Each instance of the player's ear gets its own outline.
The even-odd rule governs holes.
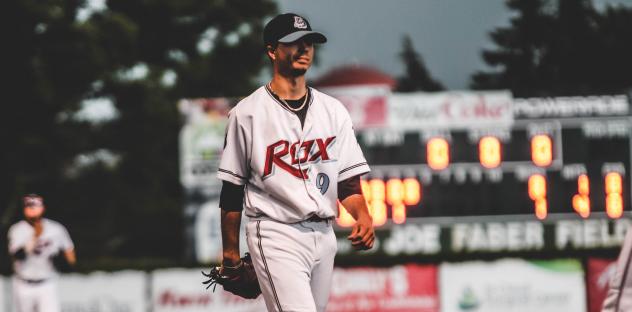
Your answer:
[[[277,48],[271,45],[267,45],[266,48],[266,52],[268,56],[271,60],[275,60],[275,55],[274,53],[276,49]]]

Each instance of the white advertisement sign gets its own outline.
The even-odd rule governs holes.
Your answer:
[[[186,118],[186,122],[180,133],[180,161],[181,183],[186,188],[199,188],[209,193],[208,195],[218,195],[221,183],[216,177],[220,156],[223,148],[225,127],[227,120],[227,114],[229,107],[229,99],[199,99],[197,100],[182,100],[179,104],[180,111]]]
[[[201,263],[219,262],[222,254],[220,210],[219,207],[219,198],[206,202],[198,211],[195,220],[194,230],[196,258]]]
[[[11,303],[9,299],[10,295],[9,291],[10,291],[9,279],[4,277],[5,276],[0,276],[0,308],[4,311],[11,311]]]
[[[197,260],[201,263],[217,263],[221,261],[222,252],[221,231],[221,218],[219,204],[219,197],[205,203],[198,211],[195,220],[194,230],[195,232],[195,247]],[[246,236],[245,226],[248,221],[248,217],[243,217],[241,222],[240,239],[240,252],[243,254],[248,251]]]
[[[392,94],[388,99],[388,126],[403,130],[415,130],[431,128],[462,128],[492,126],[505,126],[511,124],[513,120],[512,94],[508,91],[469,92],[453,92],[428,93],[422,92]]]
[[[154,312],[206,312],[211,311],[234,312],[254,312],[267,311],[262,296],[253,300],[244,299],[226,292],[218,285],[214,292],[212,287],[208,289],[201,283],[206,279],[201,273],[201,271],[209,272],[208,268],[203,269],[167,269],[154,271],[152,281],[152,295],[151,302]]]
[[[584,275],[580,262],[575,260],[561,260],[532,262],[516,259],[509,259],[493,262],[470,262],[455,264],[441,264],[440,269],[440,284],[441,312],[504,312],[508,311],[519,312],[556,312],[563,311],[586,312],[586,300]]]
[[[610,116],[625,115],[629,114],[629,105],[627,95],[617,95],[615,96],[562,97],[550,98],[537,98],[515,99],[514,106],[514,114],[516,118],[552,118],[604,116]]]
[[[99,272],[95,272],[87,275],[81,274],[66,274],[62,275],[58,282],[59,294],[63,312],[89,311],[108,312],[146,312],[146,273],[138,271],[122,271],[113,273]]]

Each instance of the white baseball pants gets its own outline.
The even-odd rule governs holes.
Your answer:
[[[15,312],[60,312],[61,310],[58,298],[56,283],[52,280],[50,280],[35,284],[24,281],[14,276],[12,283],[13,283],[13,301],[15,309]]]
[[[250,220],[246,227],[247,240],[249,249],[268,311],[285,312],[324,312],[329,298],[333,271],[334,258],[337,250],[336,238],[332,226],[332,221],[325,221],[313,222],[307,221],[291,224],[286,224],[268,220]]]

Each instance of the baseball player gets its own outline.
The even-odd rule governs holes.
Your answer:
[[[11,226],[8,232],[8,249],[13,261],[14,274],[13,281],[13,300],[17,312],[61,312],[60,304],[58,300],[55,282],[56,272],[53,262],[53,258],[63,259],[70,265],[74,265],[76,261],[73,242],[64,226],[52,220],[43,218],[45,208],[42,196],[30,194],[23,197],[24,211],[23,209],[25,219]]]
[[[261,87],[237,104],[230,112],[226,132],[225,146],[217,174],[223,183],[220,199],[223,254],[222,271],[229,272],[241,265],[239,251],[239,227],[243,206],[249,219],[246,228],[247,241],[253,264],[268,311],[326,311],[337,244],[332,224],[338,212],[337,200],[341,202],[357,222],[348,238],[357,250],[372,248],[375,239],[372,223],[360,185],[360,176],[370,171],[355,137],[349,114],[339,101],[306,85],[305,74],[310,67],[314,56],[314,44],[326,43],[327,38],[322,34],[312,30],[307,20],[299,15],[289,13],[276,16],[264,27],[264,43],[273,67],[273,77],[267,85]]]

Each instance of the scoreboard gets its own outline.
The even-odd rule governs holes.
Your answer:
[[[387,224],[401,224],[412,218],[458,217],[479,217],[505,215],[531,215],[534,220],[545,220],[555,215],[582,218],[601,216],[616,220],[630,210],[631,196],[630,187],[631,139],[630,132],[631,122],[628,97],[618,96],[514,99],[510,108],[511,119],[502,122],[462,123],[457,119],[443,125],[435,123],[428,127],[398,129],[396,119],[387,127],[364,127],[356,131],[358,140],[372,169],[371,173],[363,177],[362,187],[376,226]],[[338,224],[345,227],[353,224],[353,219],[341,208]]]
[[[372,170],[362,178],[362,188],[376,227],[375,247],[363,253],[354,253],[346,239],[354,219],[341,207],[336,229],[339,260],[356,265],[365,261],[405,261],[406,257],[414,257],[414,261],[434,261],[474,259],[512,255],[523,257],[586,255],[614,257],[632,223],[630,177],[632,116],[627,95],[515,99],[508,91],[413,93],[395,93],[372,86],[321,90],[341,100],[350,113],[359,143]],[[180,137],[181,182],[185,190],[187,238],[187,257],[204,262],[221,260],[221,247],[216,242],[221,236],[217,205],[221,183],[215,176],[223,145],[227,111],[240,100],[235,98],[185,99],[177,103],[185,121]]]

